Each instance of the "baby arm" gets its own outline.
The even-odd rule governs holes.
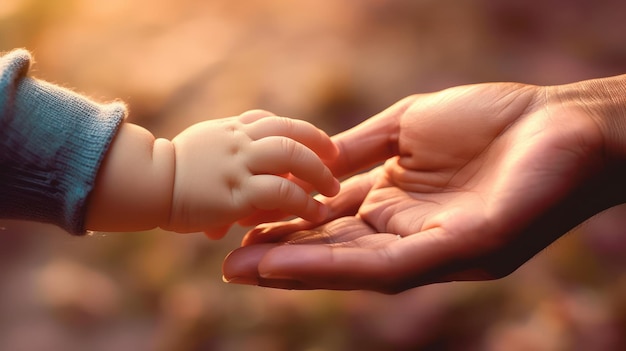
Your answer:
[[[340,185],[323,162],[335,158],[337,150],[327,135],[307,122],[271,116],[264,112],[254,111],[235,117],[203,122],[192,126],[170,141],[155,138],[143,128],[129,124],[122,126],[105,160],[92,193],[87,216],[87,227],[92,230],[113,231],[143,230],[158,227],[178,232],[206,231],[211,238],[220,238],[238,220],[264,210],[279,210],[310,220],[317,220],[324,216],[324,207],[293,181],[303,183],[328,196],[336,195]]]
[[[175,150],[171,142],[165,139],[155,139],[151,133],[142,127],[129,123],[124,123],[120,127],[99,170],[94,188],[89,197],[86,216],[86,229],[113,232],[146,230],[161,226],[169,217],[175,168]]]

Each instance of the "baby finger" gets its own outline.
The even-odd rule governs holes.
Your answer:
[[[323,219],[326,215],[327,211],[325,206],[316,200],[295,184],[289,181],[284,178],[272,175],[255,175],[248,179],[243,188],[246,199],[249,204],[258,209],[265,210],[280,210],[285,212],[305,219],[309,221],[317,221]]]
[[[330,170],[314,152],[303,145],[291,139],[280,137],[268,137],[252,142],[250,150],[250,155],[246,165],[253,174],[272,174],[277,175],[289,173],[301,180],[311,184],[322,194],[329,196],[334,196],[339,190],[339,183]]]
[[[280,136],[292,139],[302,144],[311,149],[322,158],[327,159],[334,159],[338,153],[338,149],[327,134],[306,121],[274,116],[267,117],[258,119],[253,122],[244,125],[244,129],[251,139],[256,140],[273,136]]]

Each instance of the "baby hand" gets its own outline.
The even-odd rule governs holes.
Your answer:
[[[325,216],[325,207],[300,186],[314,189],[326,196],[335,196],[339,189],[339,183],[323,161],[331,161],[337,154],[336,147],[325,133],[307,122],[274,116],[264,111],[250,111],[240,116],[197,123],[171,140],[175,148],[176,164],[170,219],[163,229],[174,228],[179,232],[205,231],[209,237],[216,239],[222,237],[233,223],[258,211],[277,210],[313,221],[319,220]]]

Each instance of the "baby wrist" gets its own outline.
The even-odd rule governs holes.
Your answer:
[[[153,148],[153,169],[154,173],[157,178],[155,183],[159,184],[159,188],[154,190],[159,192],[158,201],[160,205],[155,213],[156,225],[161,228],[168,229],[170,225],[174,188],[176,162],[175,149],[173,143],[169,140],[161,138],[155,140]]]

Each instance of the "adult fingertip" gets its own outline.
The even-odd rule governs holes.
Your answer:
[[[232,284],[245,285],[257,285],[259,284],[259,280],[255,278],[251,277],[240,277],[236,276],[230,277],[222,276],[222,281],[226,283]]]
[[[222,279],[227,282],[231,283],[246,284],[254,284],[254,281],[258,279],[258,265],[264,256],[274,245],[264,244],[261,244],[248,247],[239,248],[229,253],[224,260],[222,266]]]
[[[285,242],[280,239],[287,235],[295,233],[301,230],[306,230],[311,228],[311,226],[315,226],[315,224],[302,218],[296,218],[290,221],[267,223],[260,224],[246,233],[242,240],[242,246],[247,246],[260,244]]]
[[[271,229],[270,224],[263,223],[258,225],[254,228],[248,231],[244,236],[241,243],[242,246],[247,246],[257,244],[263,242],[264,234],[267,234]]]

